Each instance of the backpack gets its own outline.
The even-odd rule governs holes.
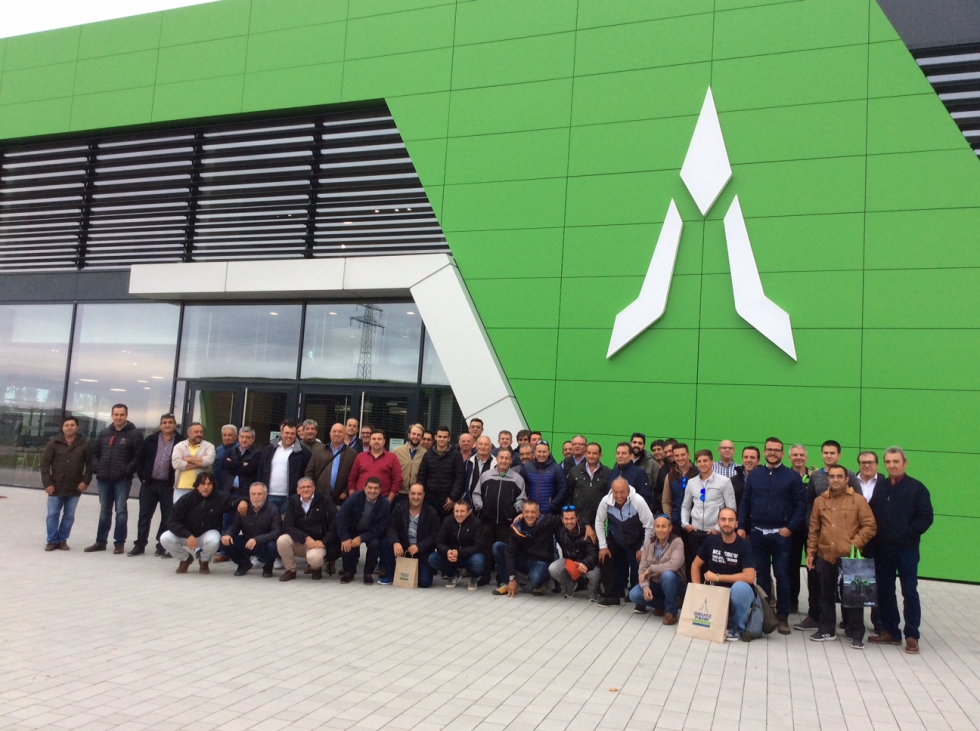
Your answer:
[[[775,614],[768,600],[768,596],[758,585],[754,585],[756,596],[752,604],[747,622],[747,630],[751,626],[754,631],[756,625],[752,625],[754,620],[758,626],[758,633],[753,632],[753,636],[757,638],[762,636],[762,634],[770,634],[778,628],[778,621]],[[758,615],[757,619],[753,620],[753,615]]]

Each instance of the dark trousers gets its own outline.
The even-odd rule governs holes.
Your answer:
[[[687,576],[691,575],[691,568],[693,561],[702,545],[709,533],[705,531],[695,530],[690,532],[684,531],[685,564],[687,571]]]
[[[777,589],[776,596],[777,600],[776,615],[784,617],[788,616],[790,603],[789,568],[789,560],[792,537],[785,537],[777,533],[764,534],[759,530],[751,530],[750,539],[756,566],[757,583],[771,598],[772,594],[772,584],[770,570],[775,576]]]
[[[638,583],[638,563],[635,551],[621,546],[611,539],[606,545],[612,555],[600,563],[600,574],[604,590],[603,597],[608,598],[623,598],[625,592],[630,589]]]
[[[142,483],[139,496],[139,515],[138,520],[136,546],[143,548],[147,547],[152,520],[158,504],[160,508],[161,518],[155,538],[157,547],[161,549],[160,537],[167,529],[171,509],[173,505],[173,487],[169,480],[150,480]]]
[[[801,572],[800,568],[803,560],[807,536],[805,531],[795,531],[791,537],[791,544],[789,560],[790,580],[790,606],[799,606],[799,599],[801,591]],[[811,594],[810,607],[817,603],[812,598]],[[808,571],[808,589],[810,584]]]
[[[382,539],[375,539],[361,545],[366,547],[366,555],[363,573],[366,575],[371,575],[377,566],[382,550]],[[341,552],[342,568],[345,573],[355,574],[356,572],[361,553],[361,547],[355,547],[350,552]]]
[[[807,616],[816,622],[820,622],[822,611],[822,587],[820,578],[816,569],[812,570],[806,569],[808,596],[808,611]]]
[[[245,565],[252,556],[258,556],[263,562],[263,569],[271,572],[278,554],[275,540],[264,543],[257,543],[253,549],[247,549],[245,545],[248,539],[243,535],[234,536],[232,545],[224,547],[226,554],[230,560],[240,566]]]
[[[816,556],[813,573],[817,575],[820,588],[820,609],[819,632],[832,635],[836,634],[836,606],[835,599],[838,592],[838,586],[840,574],[839,561],[832,563]],[[841,606],[841,613],[845,628],[846,635],[852,639],[863,640],[865,633],[864,612],[862,607],[852,608]]]
[[[903,599],[903,612],[905,624],[904,633],[906,639],[920,639],[919,628],[921,620],[921,608],[917,588],[917,571],[919,560],[919,546],[909,548],[885,550],[876,545],[874,556],[878,604],[878,616],[884,630],[894,637],[901,638],[899,627],[900,618],[898,609],[895,582],[896,572],[900,581]]]
[[[485,578],[489,578],[491,570],[495,565],[495,559],[493,551],[494,544],[498,542],[505,543],[508,541],[510,530],[510,524],[483,523],[485,538],[484,545],[485,547],[484,554],[486,561],[486,568],[484,574]],[[507,583],[507,577],[497,566],[496,577],[497,586]]]

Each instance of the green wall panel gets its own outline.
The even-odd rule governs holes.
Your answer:
[[[927,477],[939,517],[923,548],[923,573],[980,581],[980,570],[966,576],[942,561],[943,545],[966,546],[980,519],[980,491],[954,484],[946,464],[976,465],[980,455],[973,429],[980,391],[980,317],[975,293],[980,290],[980,164],[876,3],[868,0],[553,0],[226,0],[194,7],[0,41],[0,137],[10,138],[348,102],[386,100],[528,424],[560,440],[581,432],[600,441],[610,463],[616,442],[636,429],[715,449],[720,438],[756,444],[771,433],[811,446],[811,464],[828,436],[842,441],[851,467],[861,446],[903,445],[911,455],[910,474]],[[722,217],[738,194],[764,291],[791,316],[798,361],[788,358],[736,314]],[[685,224],[664,315],[611,359],[605,358],[614,319],[639,292],[672,198]],[[678,175],[709,85],[714,95],[734,175],[705,219]]]

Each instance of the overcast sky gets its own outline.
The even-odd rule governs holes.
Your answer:
[[[216,0],[0,0],[0,38],[20,35],[58,28],[158,11],[173,8],[212,2]]]

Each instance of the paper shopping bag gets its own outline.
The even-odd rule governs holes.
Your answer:
[[[684,636],[721,643],[725,641],[728,621],[730,592],[728,588],[718,586],[692,583],[687,586],[683,604],[677,626],[677,633]]]
[[[877,605],[877,594],[876,579],[873,559],[856,558],[856,551],[852,550],[851,558],[841,558],[841,567],[840,599],[842,607],[853,608],[873,607]]]
[[[394,587],[410,589],[414,589],[418,587],[418,559],[406,557],[396,557],[395,574],[393,584]]]

